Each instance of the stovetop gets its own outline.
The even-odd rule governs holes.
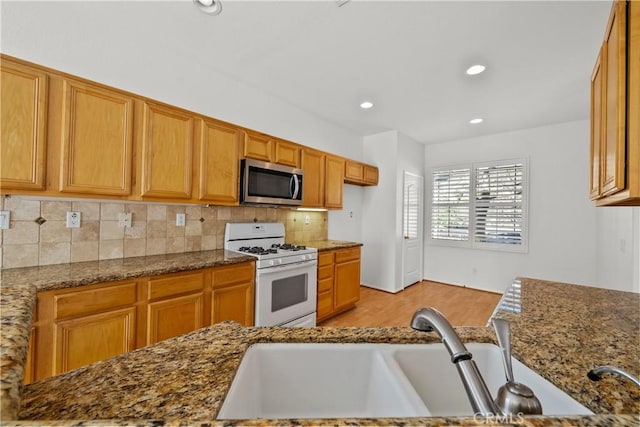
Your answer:
[[[251,255],[258,259],[257,268],[317,260],[317,249],[285,243],[284,232],[284,224],[280,223],[227,223],[225,230],[225,249],[240,253]]]
[[[306,246],[289,244],[283,243],[285,244],[273,244],[268,248],[264,248],[261,246],[245,246],[238,248],[238,251],[260,256],[263,255],[277,254],[286,255],[291,252],[298,252],[307,250]]]

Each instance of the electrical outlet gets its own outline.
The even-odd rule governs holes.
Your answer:
[[[9,229],[10,223],[10,211],[6,210],[2,210],[4,211],[0,211],[0,229]]]
[[[183,213],[177,213],[176,216],[176,226],[185,226],[186,224],[186,215]]]
[[[118,218],[119,222],[119,227],[124,228],[129,227],[130,229],[132,222],[132,215],[129,211],[129,213],[120,213]]]
[[[66,219],[66,227],[69,228],[78,228],[80,227],[81,219],[81,213],[79,212],[67,212]]]
[[[309,215],[305,215],[304,219],[304,223],[307,225],[310,224],[311,220],[310,216]]]

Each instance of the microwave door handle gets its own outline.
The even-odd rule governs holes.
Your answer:
[[[299,191],[299,182],[298,177],[295,173],[294,175],[293,173],[292,178],[294,185],[294,189],[292,199],[296,199],[298,195]]]

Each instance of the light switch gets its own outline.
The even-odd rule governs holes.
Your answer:
[[[0,229],[9,229],[10,221],[10,211],[6,210],[2,210],[4,211],[0,211]]]
[[[176,226],[185,226],[186,224],[186,215],[183,213],[177,213],[176,216]]]

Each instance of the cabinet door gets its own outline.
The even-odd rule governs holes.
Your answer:
[[[276,140],[275,144],[274,155],[274,161],[279,164],[291,166],[296,168],[300,168],[300,148],[298,145],[288,142],[280,140]]]
[[[0,188],[6,189],[29,190],[38,190],[44,187],[46,128],[47,96],[48,79],[47,74],[43,71],[2,58],[0,66]]]
[[[273,138],[269,136],[249,131],[245,131],[244,149],[243,153],[245,157],[261,160],[268,162],[273,161]]]
[[[33,348],[34,368],[33,380],[38,380],[131,350],[136,347],[136,328],[137,324],[136,305],[138,290],[137,281],[123,281],[109,283],[83,286],[79,288],[39,292],[37,298],[37,311],[35,341]]]
[[[63,86],[62,127],[60,183],[60,191],[76,193],[104,195],[129,195],[131,191],[133,124],[133,115],[134,101],[132,97],[116,91],[71,80],[64,80]]]
[[[147,333],[146,344],[150,345],[169,338],[187,333],[203,327],[203,308],[204,304],[202,292],[196,294],[181,296],[153,302],[149,303],[147,314]]]
[[[228,320],[233,320],[245,326],[252,326],[254,323],[253,309],[254,311],[254,289],[252,281],[251,283],[244,283],[217,288],[212,289],[212,310],[211,315],[213,324]]]
[[[321,152],[304,148],[302,151],[301,160],[301,166],[304,172],[303,181],[303,206],[308,207],[324,207],[324,188],[325,166],[325,155]]]
[[[366,165],[364,165],[364,181],[366,184],[373,185],[377,185],[378,183],[378,178],[379,172],[377,167]]]
[[[336,311],[354,304],[360,299],[360,248],[336,251],[334,283],[334,303]]]
[[[601,157],[602,135],[602,115],[603,111],[602,107],[603,103],[602,88],[602,84],[603,70],[601,65],[602,49],[597,59],[591,78],[591,119],[590,140],[591,144],[590,157],[591,161],[590,176],[590,199],[593,200],[601,197],[600,185]]]
[[[53,375],[64,372],[135,349],[135,308],[131,307],[55,322],[54,326],[55,358]]]
[[[626,49],[626,2],[621,1],[615,3],[608,25],[602,52],[602,65],[605,70],[603,77],[604,117],[603,124],[604,128],[602,150],[600,154],[603,158],[601,164],[601,189],[602,195],[609,195],[625,189],[626,107],[626,68],[627,64]]]
[[[344,159],[338,157],[327,155],[326,157],[325,190],[325,207],[330,208],[342,208],[343,191],[344,175],[345,163]]]
[[[142,142],[142,196],[175,199],[187,199],[191,198],[193,149],[193,132],[194,120],[192,115],[181,110],[145,102]]]
[[[364,165],[361,163],[349,160],[347,159],[345,169],[345,178],[348,182],[350,180],[354,181],[359,182],[363,181],[364,177]]]
[[[238,204],[239,182],[239,160],[241,137],[242,133],[239,129],[232,126],[208,120],[204,120],[202,125],[200,154],[200,163],[199,200],[220,204]]]

